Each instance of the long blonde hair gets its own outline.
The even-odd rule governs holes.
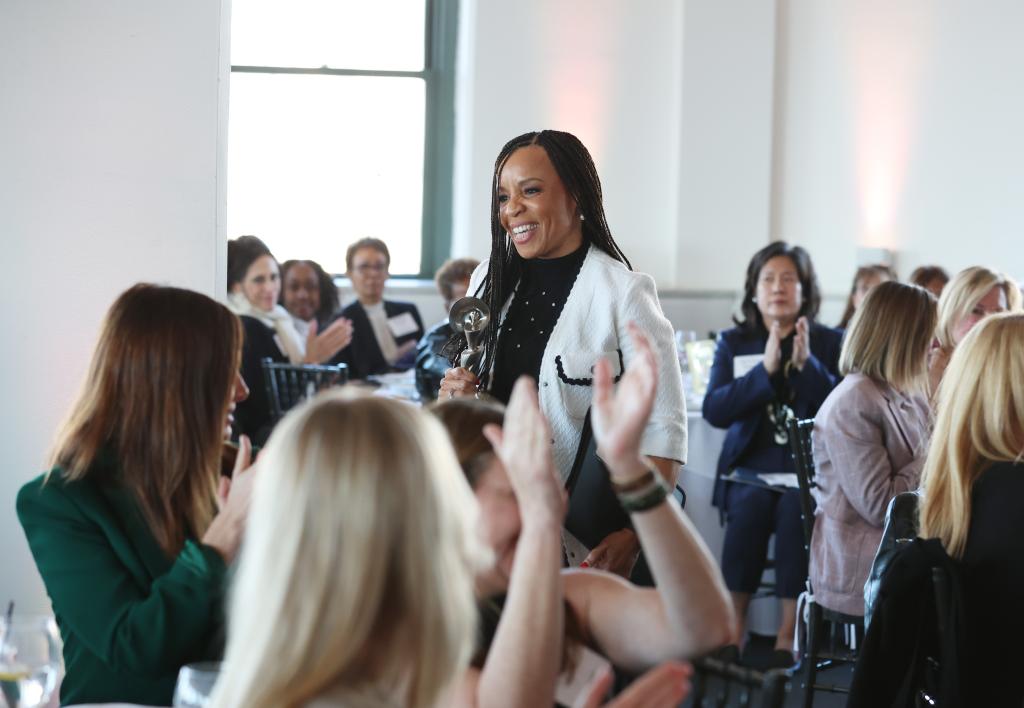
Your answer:
[[[927,386],[927,356],[937,321],[936,301],[933,295],[917,286],[890,281],[879,284],[870,290],[853,316],[843,343],[839,361],[840,373],[844,376],[854,371],[887,383],[905,393],[911,392],[924,393]]]
[[[477,506],[440,424],[426,413],[400,402],[343,391],[326,394],[288,416],[274,433],[259,460],[252,507],[229,613],[229,636],[224,669],[212,705],[252,708],[301,706],[326,695],[353,704],[397,704],[420,708],[434,705],[444,690],[467,664],[473,647],[477,615],[473,589],[474,575],[490,558],[477,536]]]
[[[58,436],[51,457],[51,476],[73,481],[97,474],[96,461],[106,452],[116,459],[116,479],[106,481],[121,484],[131,492],[160,548],[170,557],[181,551],[187,536],[201,537],[216,512],[215,496],[228,407],[241,360],[243,336],[240,320],[226,308],[203,294],[179,288],[137,284],[120,295],[106,315],[84,386]]]
[[[990,316],[976,325],[956,349],[939,389],[936,422],[922,477],[923,497],[920,510],[921,536],[939,538],[952,558],[961,558],[965,550],[971,518],[971,492],[974,483],[992,463],[1020,460],[1024,454],[1024,313],[1007,313]]]
[[[1004,274],[979,266],[974,266],[959,272],[944,288],[938,304],[939,319],[936,331],[936,337],[942,347],[950,351],[956,346],[954,339],[954,331],[958,323],[968,316],[991,289],[998,286],[1004,291],[1008,312],[1018,312],[1022,310],[1022,297],[1020,289],[1016,282]]]

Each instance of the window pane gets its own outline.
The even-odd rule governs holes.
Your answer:
[[[230,239],[247,233],[262,237],[280,261],[295,258],[317,259],[329,272],[345,272],[345,250],[350,243],[368,235],[386,240],[392,255],[392,274],[418,274],[421,255],[425,95],[423,79],[232,73],[231,80],[229,131],[227,232]]]
[[[419,71],[424,68],[425,0],[233,0],[232,10],[231,63],[235,65],[320,68],[396,70]]]

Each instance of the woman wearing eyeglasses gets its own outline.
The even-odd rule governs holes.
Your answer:
[[[413,366],[415,354],[415,347],[425,330],[418,310],[413,303],[390,301],[383,298],[384,287],[389,275],[390,255],[385,242],[375,238],[364,238],[352,244],[346,252],[347,272],[357,299],[342,310],[339,316],[352,322],[352,341],[333,360],[348,364],[350,378],[362,379],[369,375],[408,370]]]

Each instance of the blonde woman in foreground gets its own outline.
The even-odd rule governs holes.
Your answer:
[[[923,496],[920,512],[921,537],[940,539],[948,554],[962,564],[964,623],[961,676],[963,695],[969,695],[976,706],[1022,705],[1024,686],[1016,677],[1024,661],[1024,647],[1019,640],[1024,628],[1019,602],[1024,595],[1024,373],[1024,314],[1006,314],[989,317],[970,332],[956,349],[938,393],[937,419],[922,478]]]
[[[400,402],[342,391],[322,396],[285,418],[260,457],[260,478],[255,486],[250,524],[232,594],[224,670],[213,697],[212,706],[255,708],[327,707],[362,708],[451,706],[453,682],[465,673],[476,638],[475,574],[489,564],[490,554],[478,536],[478,508],[441,425],[427,413]],[[684,682],[689,672],[677,663],[667,663],[647,674],[614,708],[662,705],[656,698]],[[505,440],[522,452],[512,455],[512,466],[523,470],[537,450],[536,432],[526,426]],[[611,676],[597,675],[582,707],[597,708]]]
[[[444,689],[469,661],[476,619],[472,576],[489,554],[476,538],[477,506],[462,478],[442,427],[427,414],[400,402],[374,397],[359,397],[344,391],[321,397],[284,419],[260,457],[261,479],[254,491],[252,515],[231,600],[225,670],[216,688],[212,705],[277,708],[296,706],[435,706]]]
[[[939,300],[936,339],[929,356],[929,382],[933,401],[954,350],[972,328],[988,315],[1004,312],[1020,312],[1022,308],[1022,295],[1017,283],[1004,274],[976,265],[959,272],[944,289]]]

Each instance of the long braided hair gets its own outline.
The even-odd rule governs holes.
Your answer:
[[[487,274],[474,295],[484,300],[493,314],[484,334],[482,355],[477,374],[485,387],[492,367],[497,346],[500,312],[518,283],[523,271],[523,259],[517,253],[501,223],[498,196],[501,172],[510,155],[520,148],[535,145],[543,148],[569,195],[573,198],[582,217],[582,233],[585,244],[592,244],[632,270],[631,264],[612,236],[604,212],[601,183],[591,155],[581,141],[571,133],[553,130],[524,133],[507,142],[496,158],[493,174],[490,211],[492,244]],[[466,345],[463,335],[456,333],[445,346],[444,352],[454,364]]]

